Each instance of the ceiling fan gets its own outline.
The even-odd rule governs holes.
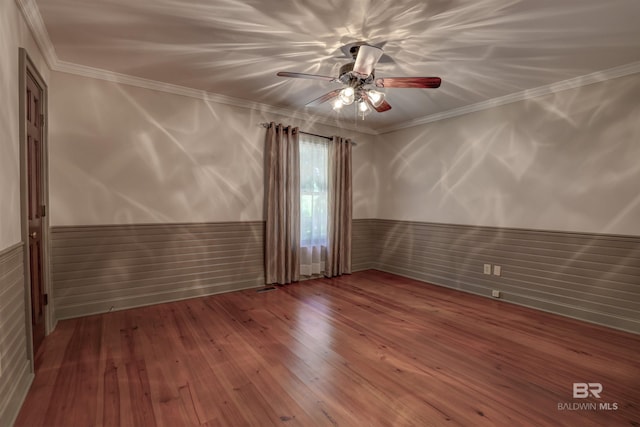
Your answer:
[[[349,50],[354,61],[341,66],[338,78],[320,75],[281,71],[276,74],[281,77],[301,78],[321,80],[344,84],[344,88],[331,91],[309,102],[305,106],[314,107],[331,100],[334,110],[340,110],[343,106],[357,103],[358,111],[364,116],[372,108],[379,112],[389,111],[392,107],[385,99],[385,94],[374,88],[438,88],[441,84],[441,79],[437,77],[398,77],[376,78],[374,72],[374,68],[384,53],[381,48],[363,43],[352,45]]]

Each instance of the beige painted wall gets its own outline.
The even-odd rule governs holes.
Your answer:
[[[640,235],[640,73],[583,87],[379,136],[374,149],[375,169],[380,181],[378,217],[385,219],[411,220],[444,223],[636,235]]]
[[[299,125],[301,129],[326,135],[339,134],[354,138],[359,143],[354,152],[355,217],[371,217],[375,212],[375,187],[371,185],[373,180],[371,136],[318,125],[312,125],[267,113],[208,102],[192,98],[62,73],[55,71],[52,75],[50,137],[50,181],[51,225],[67,225],[239,221],[261,220],[263,216],[263,149],[265,129],[259,126],[260,122],[274,121]]]
[[[14,1],[7,0],[0,2],[0,66],[0,251],[21,241],[20,224],[20,183],[19,150],[19,47],[24,47],[47,82],[49,74],[48,69]]]
[[[302,121],[170,94],[56,72],[52,73],[50,173],[51,225],[84,225],[171,222],[206,222],[262,219],[262,152],[264,129],[257,124],[273,120],[298,125],[314,133],[351,135],[359,143],[354,152],[354,217],[412,220],[448,223],[640,235],[640,199],[635,183],[640,182],[640,167],[634,159],[640,158],[640,126],[635,118],[640,116],[640,75],[634,75],[375,137],[318,125],[305,125]]]

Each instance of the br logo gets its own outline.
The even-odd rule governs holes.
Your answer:
[[[578,398],[580,399],[587,398],[592,395],[595,398],[600,398],[600,394],[603,389],[602,383],[573,383],[573,398]]]

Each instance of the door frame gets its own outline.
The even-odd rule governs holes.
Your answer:
[[[42,76],[24,48],[19,48],[19,96],[20,180],[21,234],[23,247],[24,277],[27,349],[32,371],[34,370],[33,338],[31,306],[31,287],[29,249],[28,194],[27,141],[27,130],[25,93],[28,72],[42,89],[42,112],[44,116],[42,136],[42,183],[43,201],[46,208],[42,226],[42,276],[44,293],[49,295],[48,304],[44,306],[45,336],[49,334],[55,327],[55,323],[50,275],[49,203],[48,156],[48,88]]]

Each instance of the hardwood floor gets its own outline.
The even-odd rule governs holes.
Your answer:
[[[15,426],[274,426],[640,426],[640,336],[621,332],[376,271],[366,271],[336,279],[307,281],[268,292],[243,291],[63,321],[45,341],[38,355],[38,372]],[[573,382],[602,383],[600,398],[572,399]],[[617,410],[602,410],[600,404],[612,408],[616,404]]]

